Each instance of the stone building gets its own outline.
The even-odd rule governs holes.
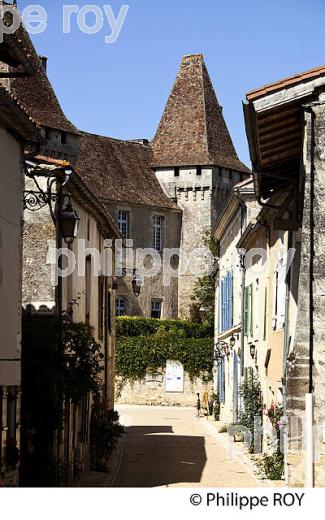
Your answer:
[[[323,254],[324,250],[324,224],[322,198],[324,187],[324,130],[325,68],[320,67],[249,92],[244,106],[245,122],[253,169],[255,209],[242,230],[242,221],[236,214],[230,215],[231,198],[217,225],[215,236],[220,245],[219,260],[220,277],[225,263],[229,262],[231,247],[235,252],[237,274],[226,283],[226,289],[218,287],[216,303],[216,322],[226,323],[225,335],[217,335],[218,345],[221,350],[216,385],[221,395],[221,420],[226,424],[236,420],[236,409],[240,400],[237,392],[239,375],[233,359],[235,353],[242,369],[239,380],[243,378],[247,369],[258,375],[261,385],[263,405],[267,408],[272,404],[281,406],[288,425],[284,431],[285,481],[290,486],[324,486],[324,372],[323,368],[324,342],[324,321],[323,316],[324,292]],[[272,431],[270,422],[264,415],[264,449],[267,449],[267,433]],[[238,277],[241,268],[242,282]],[[226,299],[226,309],[221,299]]]
[[[76,168],[89,183],[97,197],[113,216],[133,256],[142,249],[151,249],[152,253],[157,253],[160,261],[164,248],[178,249],[181,229],[181,212],[173,200],[167,197],[161,188],[151,168],[152,158],[152,151],[147,142],[128,142],[90,134],[83,132],[80,137],[77,157],[74,163]],[[121,261],[121,271],[116,273],[117,291],[116,311],[119,316],[123,314],[175,319],[178,315],[177,293],[179,284],[176,278],[171,279],[171,283],[164,285],[163,274],[161,270],[153,276],[146,276],[139,296],[135,296],[132,287],[132,281],[136,264],[130,268],[128,273],[124,272],[125,263]],[[144,258],[144,265],[146,269],[150,268]]]
[[[253,174],[257,199],[271,212],[276,213],[271,220],[271,225],[280,234],[286,236],[286,249],[291,248],[295,250],[294,262],[285,279],[286,288],[281,297],[285,299],[280,317],[283,337],[282,346],[278,346],[278,355],[282,361],[282,389],[285,411],[288,419],[287,442],[285,457],[287,483],[292,486],[321,486],[325,485],[324,466],[324,422],[325,416],[324,393],[324,260],[324,231],[325,227],[323,205],[324,181],[324,150],[325,136],[324,129],[325,67],[320,67],[261,88],[247,94],[247,102],[244,107],[247,131],[253,168]]]
[[[202,54],[184,57],[158,129],[152,142],[153,158],[153,166],[157,178],[167,196],[176,202],[182,212],[182,225],[180,239],[180,248],[188,257],[195,250],[203,246],[203,239],[206,234],[211,234],[234,185],[244,179],[248,172],[247,167],[239,161],[214,90]],[[189,317],[191,298],[198,276],[188,270],[178,276],[178,315],[183,318]]]
[[[249,356],[245,356],[246,330],[243,329],[243,321],[242,316],[245,273],[241,254],[238,248],[238,242],[243,236],[248,225],[259,211],[255,196],[252,179],[248,178],[233,188],[228,202],[217,223],[213,236],[218,246],[218,274],[216,278],[215,343],[223,353],[220,363],[215,365],[215,391],[218,392],[220,403],[220,421],[224,424],[236,423],[238,419],[239,404],[238,390],[245,368],[253,366]],[[227,351],[223,349],[228,344]],[[233,344],[229,343],[232,338]]]
[[[35,208],[33,200],[41,184],[42,177],[28,179],[25,195],[27,207],[25,214],[24,251],[24,305],[26,312],[32,317],[48,318],[50,313],[68,313],[70,320],[77,324],[83,323],[91,327],[94,339],[100,346],[102,357],[102,387],[101,400],[114,410],[115,370],[115,285],[114,278],[115,240],[121,237],[114,220],[105,207],[94,195],[78,172],[68,162],[38,155],[28,160],[28,164],[45,176],[55,175],[56,171],[51,168],[67,170],[72,172],[69,181],[63,188],[63,210],[69,202],[78,217],[78,229],[73,243],[66,244],[62,240],[58,247],[68,249],[69,257],[64,253],[61,267],[63,274],[57,273],[57,263],[56,248],[58,244],[58,225],[50,221],[48,204],[36,212],[30,210]],[[62,433],[55,437],[56,463],[67,469],[64,482],[68,484],[82,472],[87,472],[94,464],[91,454],[91,437],[90,432],[93,398],[92,394],[86,394],[79,403],[64,399],[64,421]],[[39,435],[42,428],[39,422],[39,410],[36,405],[37,396],[30,387],[23,389],[23,407],[24,417],[28,417],[29,430],[32,426]],[[28,455],[24,452],[24,483],[35,479],[39,486],[38,475],[33,474],[33,458],[29,462]],[[46,300],[39,300],[46,290]],[[35,326],[41,326],[42,322],[38,320]],[[26,466],[32,469],[31,473],[25,470]],[[31,196],[31,204],[27,201]],[[64,273],[70,267],[69,273]]]
[[[92,327],[95,340],[100,344],[103,356],[103,385],[102,400],[114,409],[115,356],[115,302],[114,255],[115,239],[120,239],[121,235],[107,207],[97,198],[92,189],[92,183],[83,170],[75,170],[72,163],[76,161],[81,134],[65,117],[46,74],[46,61],[38,57],[26,31],[21,28],[16,35],[28,56],[35,73],[27,76],[13,77],[11,63],[3,67],[3,75],[9,76],[4,79],[12,97],[19,100],[19,105],[33,114],[39,131],[40,144],[26,149],[24,158],[26,175],[24,195],[23,260],[22,303],[25,310],[32,317],[39,316],[60,315],[68,311],[74,323],[86,323]],[[61,433],[56,436],[55,445],[56,463],[68,468],[67,477],[73,479],[79,466],[86,470],[90,468],[90,427],[92,396],[88,394],[81,403],[64,402],[64,425]],[[60,212],[64,211],[69,202],[78,216],[79,224],[74,244],[67,246],[60,235],[60,222],[55,217],[58,205],[62,206]],[[55,281],[57,260],[55,248],[69,247],[79,268],[67,277],[59,278]],[[23,430],[28,419],[28,431],[35,430],[40,435],[35,425],[40,423],[41,411],[34,405],[38,395],[32,395],[32,388],[25,388],[28,398],[23,397]],[[24,443],[23,450],[24,467],[22,473],[26,483],[32,477],[25,468],[34,466],[28,457],[28,451]],[[105,256],[105,246],[109,243],[112,250],[112,256]],[[19,198],[11,197],[22,204],[23,194],[22,189]],[[103,265],[108,258],[112,266]],[[21,272],[17,269],[17,276],[21,277]],[[80,272],[81,262],[85,268]],[[62,259],[62,268],[67,267]],[[97,256],[98,252],[99,261],[96,268]]]
[[[23,153],[26,145],[40,142],[42,138],[36,124],[27,112],[5,87],[0,86],[0,303],[0,326],[1,330],[0,345],[0,485],[17,485],[20,442],[21,355],[21,317],[22,295],[21,279],[22,265],[22,233],[24,173],[23,162]],[[30,65],[18,41],[5,39],[0,45],[0,78],[4,75],[8,65],[21,70],[30,71]],[[14,69],[11,74],[15,74]]]

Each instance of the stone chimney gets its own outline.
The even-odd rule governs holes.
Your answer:
[[[48,58],[44,56],[39,56],[39,59],[42,64],[45,71],[46,73],[47,71],[47,64]]]

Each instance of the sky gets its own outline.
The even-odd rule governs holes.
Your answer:
[[[325,0],[105,0],[73,0],[18,0],[20,10],[34,4],[44,6],[48,15],[48,25],[43,33],[32,37],[38,53],[48,57],[48,74],[63,108],[69,119],[82,130],[122,139],[153,138],[179,67],[183,55],[202,52],[239,157],[250,165],[242,108],[246,92],[260,86],[317,66],[325,64]],[[123,4],[127,4],[129,9],[117,41],[111,44],[105,43],[105,37],[112,33],[105,15],[103,29],[95,34],[85,34],[78,26],[76,14],[71,16],[71,34],[63,34],[63,5],[73,4],[81,7],[94,4],[102,9],[104,5],[110,5],[116,18]],[[96,18],[90,14],[86,20],[89,25],[94,24]]]

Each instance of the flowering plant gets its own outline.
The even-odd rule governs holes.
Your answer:
[[[271,423],[274,430],[278,431],[285,428],[286,424],[286,420],[283,416],[283,409],[282,405],[278,404],[277,406],[273,401],[269,407],[265,409],[265,414],[269,419]]]

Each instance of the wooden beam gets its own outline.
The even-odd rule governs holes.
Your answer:
[[[301,152],[300,146],[296,146],[291,148],[285,147],[280,150],[281,149],[276,149],[276,153],[274,152],[269,152],[262,155],[261,159],[261,163],[263,163],[263,166],[274,163],[275,161],[279,161],[290,158],[295,158],[300,156],[300,152]]]
[[[271,147],[280,146],[285,143],[289,142],[293,142],[296,143],[301,137],[301,133],[300,129],[296,129],[298,130],[293,133],[289,133],[289,131],[287,134],[277,138],[269,139],[261,141],[261,145],[260,143],[261,150],[265,150]]]
[[[279,119],[282,119],[284,114],[291,115],[295,114],[300,111],[299,110],[299,105],[295,105],[288,108],[286,109],[282,106],[279,108],[275,110],[271,111],[269,110],[265,112],[259,112],[258,115],[258,121],[262,121],[264,122],[271,121],[275,121]]]
[[[289,179],[288,178],[288,175],[285,171],[282,173],[277,173],[271,172],[267,170],[262,170],[259,172],[262,177],[268,177],[276,179],[285,180]],[[289,175],[290,178],[292,176],[290,175]]]
[[[297,127],[300,127],[300,123],[299,118],[295,117],[289,117],[285,118],[285,117],[281,120],[277,121],[277,123],[272,122],[268,124],[265,124],[261,122],[258,128],[259,128],[259,135],[264,135],[270,133],[274,128],[274,131],[287,128],[292,125],[297,125]]]
[[[300,133],[301,131],[301,126],[296,123],[291,125],[286,125],[285,127],[278,129],[278,127],[274,127],[277,129],[273,132],[269,131],[264,133],[261,129],[260,136],[260,142],[264,142],[268,140],[274,140],[282,136],[286,136],[289,134],[295,133],[299,131]]]

